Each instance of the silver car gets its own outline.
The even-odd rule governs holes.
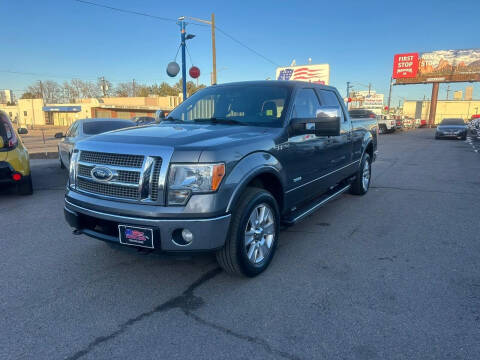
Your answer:
[[[136,126],[134,121],[122,119],[100,118],[92,118],[90,119],[81,119],[74,121],[65,134],[61,133],[54,134],[56,138],[63,138],[58,145],[58,150],[60,166],[62,169],[69,166],[72,151],[76,143],[88,137],[110,131]]]

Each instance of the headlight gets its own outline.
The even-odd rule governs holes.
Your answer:
[[[185,205],[192,193],[204,193],[213,192],[217,190],[225,174],[225,166],[222,162],[218,164],[171,164],[170,167],[168,179],[168,205]]]
[[[69,184],[70,188],[74,189],[76,185],[77,162],[79,153],[78,150],[74,150],[71,157],[69,167]]]

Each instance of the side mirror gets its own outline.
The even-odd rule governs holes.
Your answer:
[[[59,133],[55,133],[54,137],[57,138],[63,138],[66,136],[62,133],[64,132],[57,132]]]
[[[339,107],[331,106],[322,106],[317,110],[315,118],[295,118],[290,121],[295,135],[314,134],[317,136],[340,136],[340,128],[341,110]]]
[[[26,128],[21,127],[19,128],[18,128],[17,132],[22,135],[24,134],[28,134],[28,129]]]
[[[164,111],[162,110],[157,110],[155,114],[155,122],[159,123],[160,122],[164,120],[166,116]]]

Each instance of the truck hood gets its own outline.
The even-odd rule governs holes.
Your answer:
[[[89,138],[82,141],[83,146],[88,146],[88,142],[105,143],[131,144],[146,145],[158,145],[171,147],[177,150],[209,150],[224,149],[226,145],[230,146],[239,145],[243,143],[250,143],[267,138],[271,139],[272,133],[277,132],[282,129],[251,126],[211,124],[179,124],[167,123],[150,126],[143,126],[132,128],[123,129],[98,135]]]

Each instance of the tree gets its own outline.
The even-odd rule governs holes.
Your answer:
[[[115,95],[121,97],[132,97],[133,95],[133,84],[129,82],[125,82],[123,83],[119,83],[116,88]]]
[[[20,98],[21,99],[36,99],[42,97],[38,94],[36,94],[31,92],[27,90],[27,91],[22,94]]]
[[[43,92],[43,99],[45,103],[56,103],[60,102],[63,96],[63,90],[61,86],[56,82],[54,81],[48,80],[46,81],[41,83],[41,89]]]

